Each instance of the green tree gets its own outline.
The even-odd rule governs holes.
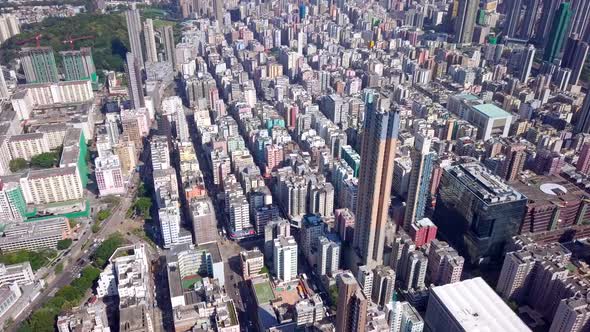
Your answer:
[[[68,219],[68,220],[70,228],[74,228],[78,225],[78,221],[74,218],[72,218]]]
[[[58,263],[55,267],[55,273],[59,274],[63,272],[63,269],[64,267],[62,262]]]
[[[109,218],[111,214],[111,210],[107,209],[106,210],[102,210],[97,213],[96,220],[100,222],[101,222]]]
[[[28,163],[25,159],[21,158],[15,158],[17,159],[12,159],[9,163],[9,168],[11,172],[18,172],[27,168],[28,167]]]
[[[68,249],[71,245],[73,241],[71,240],[73,239],[62,239],[64,240],[59,240],[57,243],[57,249],[59,250],[63,250]]]
[[[47,249],[40,251],[35,251],[21,250],[0,255],[0,262],[8,265],[22,263],[26,261],[30,262],[32,270],[37,270],[48,263],[52,258],[56,256],[56,251]]]
[[[101,227],[99,222],[97,221],[95,221],[92,226],[91,229],[92,233],[98,233],[100,231]]]
[[[42,168],[51,168],[57,165],[58,161],[58,156],[57,152],[46,152],[32,157],[31,160],[31,164],[33,167]]]
[[[331,305],[329,306],[333,309],[335,309],[338,298],[338,289],[336,285],[332,285],[329,289],[329,294]]]
[[[265,266],[267,265],[263,266],[261,270],[260,269],[260,274],[269,274],[269,270],[267,266]]]
[[[120,247],[125,243],[122,235],[118,232],[111,235],[103,242],[101,244],[96,250],[94,254],[94,261],[96,265],[101,268],[105,266],[108,259],[109,259],[116,249]]]
[[[144,219],[150,219],[150,215],[149,214],[152,204],[152,200],[148,197],[140,197],[135,201],[134,206],[137,212],[137,213],[142,215]]]

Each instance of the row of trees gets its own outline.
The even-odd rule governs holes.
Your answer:
[[[61,313],[74,307],[79,306],[81,301],[84,300],[86,294],[92,287],[100,275],[101,269],[105,266],[108,259],[116,249],[125,244],[123,236],[119,233],[114,233],[99,246],[92,257],[93,261],[93,266],[85,267],[81,272],[81,276],[73,280],[71,284],[63,287],[46,303],[39,309],[33,312],[29,318],[18,328],[18,332],[54,332],[55,330],[57,316]]]
[[[100,274],[100,269],[90,266],[83,269],[80,277],[72,281],[71,285],[66,285],[61,289],[46,303],[39,309],[33,312],[31,316],[18,329],[19,332],[55,332],[56,318],[61,312],[72,308],[79,305],[87,292],[98,278]]]

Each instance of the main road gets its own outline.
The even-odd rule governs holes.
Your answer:
[[[72,282],[77,276],[81,269],[90,264],[90,259],[97,246],[93,245],[89,248],[85,250],[83,245],[88,242],[91,236],[96,239],[105,238],[117,231],[117,222],[125,221],[125,216],[128,209],[132,206],[138,182],[138,176],[136,172],[132,179],[132,188],[128,194],[122,197],[119,203],[112,212],[111,216],[102,223],[101,228],[98,232],[94,234],[89,230],[87,225],[83,234],[70,250],[68,257],[69,263],[61,273],[56,273],[55,268],[57,265],[52,266],[47,275],[56,275],[44,288],[40,295],[36,297],[22,313],[16,318],[8,331],[16,331],[20,324],[30,316],[32,312],[38,309],[54,295],[56,291]]]

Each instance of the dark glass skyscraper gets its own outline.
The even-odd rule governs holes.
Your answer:
[[[517,233],[523,218],[527,198],[502,181],[499,177],[493,175],[482,165],[478,163],[469,163],[445,168],[439,188],[434,220],[439,230],[444,236],[448,240],[474,263],[501,257],[506,242]]]
[[[559,56],[565,40],[571,18],[572,13],[570,7],[570,3],[561,3],[553,21],[547,44],[545,50],[543,59],[549,62],[553,62],[555,58]]]

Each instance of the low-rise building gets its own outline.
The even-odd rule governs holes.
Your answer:
[[[252,249],[254,250],[240,252],[240,256],[242,269],[242,275],[244,279],[248,279],[254,276],[257,276],[261,273],[264,266],[264,255],[257,249]]]

